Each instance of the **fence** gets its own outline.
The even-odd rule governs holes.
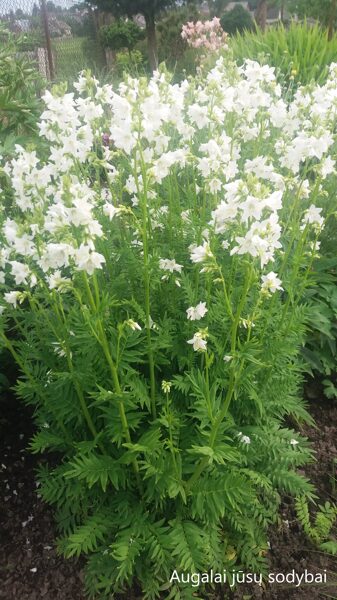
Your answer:
[[[99,72],[106,64],[105,54],[101,46],[98,33],[99,25],[97,12],[84,3],[77,3],[73,0],[0,0],[0,22],[15,34],[23,38],[22,48],[35,63],[42,75],[47,78],[56,81],[73,79],[80,70],[89,68],[95,73]]]

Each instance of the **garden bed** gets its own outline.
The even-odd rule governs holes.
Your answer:
[[[29,412],[11,396],[1,402],[0,436],[1,440],[0,504],[3,508],[0,518],[0,573],[2,584],[0,591],[0,598],[4,600],[84,600],[82,563],[74,560],[65,560],[57,556],[54,545],[56,533],[51,510],[38,497],[34,471],[41,458],[30,454],[26,448],[33,429]],[[292,500],[284,498],[279,526],[270,531],[270,571],[276,573],[290,573],[293,569],[300,574],[304,572],[319,573],[327,572],[327,585],[304,585],[296,589],[292,586],[274,585],[264,590],[257,586],[241,586],[231,595],[234,600],[242,599],[283,600],[337,598],[337,560],[319,552],[308,540],[301,530],[295,515]],[[319,403],[315,400],[311,404],[311,413],[316,420],[317,427],[305,427],[303,433],[312,441],[318,461],[306,467],[306,474],[316,486],[321,502],[334,500],[332,483],[329,475],[332,471],[332,460],[337,454],[336,444],[337,434],[337,406],[324,399]],[[224,591],[217,598],[229,598],[228,592]]]

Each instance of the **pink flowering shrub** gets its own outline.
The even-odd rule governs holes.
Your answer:
[[[190,47],[198,49],[199,48],[203,48],[213,52],[219,49],[227,46],[227,35],[223,30],[220,23],[220,19],[217,17],[212,18],[214,19],[203,22],[199,20],[196,22],[189,22],[183,26],[181,35]]]

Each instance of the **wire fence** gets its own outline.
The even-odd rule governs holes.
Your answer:
[[[71,80],[83,69],[90,69],[95,73],[99,73],[106,65],[106,58],[104,50],[100,43],[98,31],[101,24],[102,15],[84,3],[79,3],[72,0],[0,0],[0,22],[15,35],[20,36],[22,50],[33,62],[44,77],[53,81]]]

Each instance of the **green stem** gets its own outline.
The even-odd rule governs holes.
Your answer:
[[[228,389],[223,407],[213,425],[211,431],[209,442],[210,447],[212,448],[215,442],[220,427],[227,414],[236,386],[237,377],[235,371],[235,365],[232,365]],[[234,356],[236,349],[237,335],[237,331],[242,311],[246,302],[248,292],[250,287],[253,271],[252,266],[249,264],[248,273],[245,282],[241,298],[235,318],[232,328],[231,339],[231,352]],[[186,491],[189,492],[199,478],[204,469],[206,468],[209,463],[209,457],[205,456],[198,464],[194,472],[186,483]]]
[[[234,317],[232,309],[227,290],[225,279],[220,266],[216,261],[216,267],[217,271],[219,274],[219,278],[221,282],[222,285],[225,302],[226,308],[228,313],[231,320],[234,320]]]
[[[148,245],[148,235],[147,237],[148,219],[147,202],[148,198],[147,193],[147,177],[141,150],[140,151],[143,183],[142,212],[142,230],[143,248],[144,270],[145,305],[146,323],[147,351],[149,363],[150,381],[151,407],[152,418],[155,419],[157,415],[156,410],[156,394],[155,375],[154,358],[152,346],[150,322],[150,285],[149,268]],[[137,168],[135,168],[135,176],[136,182],[138,181],[137,172]],[[138,193],[140,194],[138,183],[137,184]]]
[[[87,424],[88,428],[95,439],[97,438],[98,434],[88,409],[84,396],[83,391],[77,380],[76,381],[75,373],[70,353],[68,346],[66,346],[66,355],[68,367],[71,374],[72,378],[75,388],[85,420]],[[59,336],[57,331],[48,317],[45,311],[42,311],[38,304],[38,309],[43,315],[44,313],[44,318],[47,322],[51,330],[60,344],[63,344],[63,340]],[[100,442],[99,447],[102,453],[106,453],[103,446]],[[32,309],[34,310],[34,306],[32,301],[30,299],[30,304]],[[55,305],[55,314],[58,315],[58,311]],[[62,327],[63,325],[62,321],[61,323]]]
[[[250,287],[253,274],[253,269],[250,263],[247,270],[248,271],[244,286],[242,295],[238,307],[234,322],[232,329],[231,338],[231,351],[232,355],[234,355],[236,347],[237,331],[239,324],[241,316],[242,311],[246,302],[248,292]]]
[[[166,392],[166,397],[167,417],[168,421],[169,431],[170,449],[174,466],[175,472],[176,472],[177,480],[179,481],[181,480],[181,476],[178,467],[175,454],[175,450],[172,431],[172,423],[170,410],[169,405],[169,401],[168,392]]]
[[[110,352],[109,345],[101,320],[98,318],[97,327],[97,338],[102,348],[109,367],[116,394],[118,395],[118,408],[124,436],[127,443],[131,444],[132,441],[122,398],[122,391],[119,380],[117,369]],[[84,279],[86,288],[88,292],[89,301],[94,312],[96,312],[96,306],[86,274],[84,272]],[[136,477],[137,484],[140,491],[142,494],[142,486],[139,474],[139,466],[136,457],[132,462],[133,467]]]

